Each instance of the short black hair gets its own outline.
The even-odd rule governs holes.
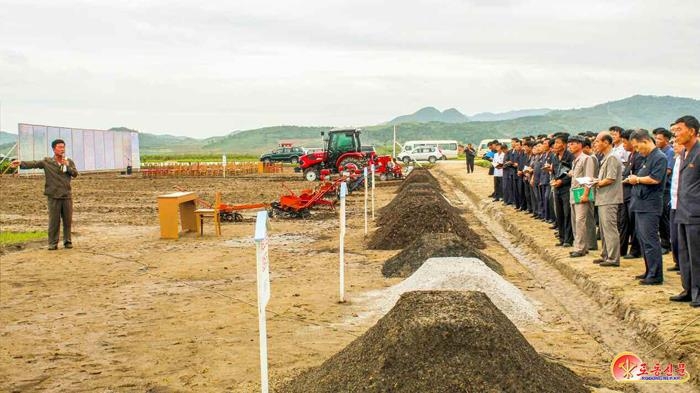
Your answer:
[[[51,145],[52,149],[56,149],[54,148],[59,144],[65,144],[64,140],[60,139],[55,139],[57,140],[52,141]]]
[[[590,139],[586,138],[587,139],[584,139],[583,143],[583,147],[592,147],[592,144]]]
[[[661,134],[662,135],[667,139],[670,140],[673,136],[673,134],[668,130],[662,127],[661,127],[654,129],[652,133],[655,135]]]
[[[653,140],[648,130],[644,129],[639,129],[635,131],[634,131],[631,136],[631,140],[634,140],[640,142],[646,141],[650,141],[653,142]]]
[[[695,134],[697,135],[700,131],[700,123],[696,117],[690,115],[686,115],[676,120],[673,124],[684,123],[687,127],[695,130]]]
[[[562,133],[563,134],[559,134],[553,139],[554,141],[559,140],[564,144],[567,144],[568,142],[568,134]]]
[[[629,129],[621,132],[621,138],[629,140],[631,139],[631,135],[635,132],[635,130]]]
[[[608,131],[612,132],[616,132],[622,134],[624,130],[620,127],[615,125],[616,126],[611,126]]]

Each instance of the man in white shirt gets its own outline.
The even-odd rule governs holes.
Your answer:
[[[503,167],[504,159],[505,155],[503,150],[507,150],[507,148],[498,144],[494,147],[496,148],[496,152],[493,158],[492,164],[494,168],[494,201],[498,201],[502,199],[503,195],[503,186],[502,182],[503,176]]]

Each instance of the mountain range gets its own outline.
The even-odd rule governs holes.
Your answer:
[[[616,125],[626,128],[647,128],[666,127],[678,117],[689,114],[700,117],[700,100],[669,96],[652,96],[637,95],[589,107],[569,110],[531,109],[499,113],[483,113],[467,116],[452,107],[442,112],[433,107],[423,108],[412,114],[399,116],[383,124],[363,127],[362,144],[391,147],[394,125],[397,129],[397,141],[403,141],[414,139],[455,139],[464,143],[477,143],[481,140],[564,131],[575,133],[583,131],[598,131]],[[257,154],[275,148],[281,140],[292,141],[305,147],[320,147],[322,143],[320,132],[330,130],[331,126],[287,126],[283,125],[249,130],[236,130],[226,135],[201,139],[177,136],[139,133],[141,154],[228,153],[239,153]],[[6,152],[16,141],[18,135],[0,132],[0,153]],[[127,128],[112,128],[118,130]]]

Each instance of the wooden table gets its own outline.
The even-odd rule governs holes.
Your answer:
[[[192,192],[177,192],[169,194],[161,195],[157,197],[161,233],[161,238],[166,239],[178,239],[179,232],[178,227],[178,212],[183,231],[197,231],[197,225],[195,215],[197,195]]]

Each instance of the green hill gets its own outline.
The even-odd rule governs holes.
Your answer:
[[[651,129],[661,126],[667,127],[673,121],[682,115],[691,114],[700,117],[700,100],[667,96],[644,96],[638,95],[586,108],[552,111],[541,115],[494,121],[473,121],[452,123],[445,121],[420,121],[402,122],[397,125],[397,140],[401,142],[412,139],[454,139],[466,143],[477,143],[483,139],[489,139],[564,131],[572,133],[603,130],[612,125],[618,125],[624,128],[644,128]],[[141,154],[194,153],[251,153],[258,154],[276,147],[281,140],[288,140],[307,147],[321,147],[320,131],[328,131],[332,127],[276,126],[251,130],[235,131],[225,136],[202,139],[140,133]],[[363,144],[391,147],[393,123],[379,125],[364,127],[362,138]],[[424,108],[421,119],[439,114],[441,118],[445,113],[454,120],[464,115],[453,109],[440,112],[434,108]]]
[[[463,123],[429,122],[412,122],[399,124],[397,128],[397,141],[404,141],[414,139],[455,139],[465,143],[477,143],[483,139],[489,139],[564,131],[575,133],[583,131],[600,131],[614,125],[619,125],[624,128],[646,128],[651,129],[662,126],[668,127],[671,122],[683,115],[689,114],[700,115],[700,101],[688,98],[648,96],[638,95],[621,100],[610,102],[587,108],[554,111],[538,116],[530,116],[507,120],[478,122],[474,121]],[[264,129],[241,132],[224,138],[229,146],[237,146],[238,151],[260,151],[275,145],[277,140],[290,138],[285,136],[290,127],[273,127]],[[379,146],[391,146],[393,127],[392,124],[365,127],[362,137],[363,144],[373,144]],[[319,132],[323,128],[308,127]],[[264,136],[255,134],[265,130]]]
[[[448,109],[442,112],[433,107],[425,107],[412,114],[408,115],[399,116],[388,122],[389,125],[416,122],[432,122],[455,123],[461,123],[469,121],[468,118],[457,110],[453,108]]]

